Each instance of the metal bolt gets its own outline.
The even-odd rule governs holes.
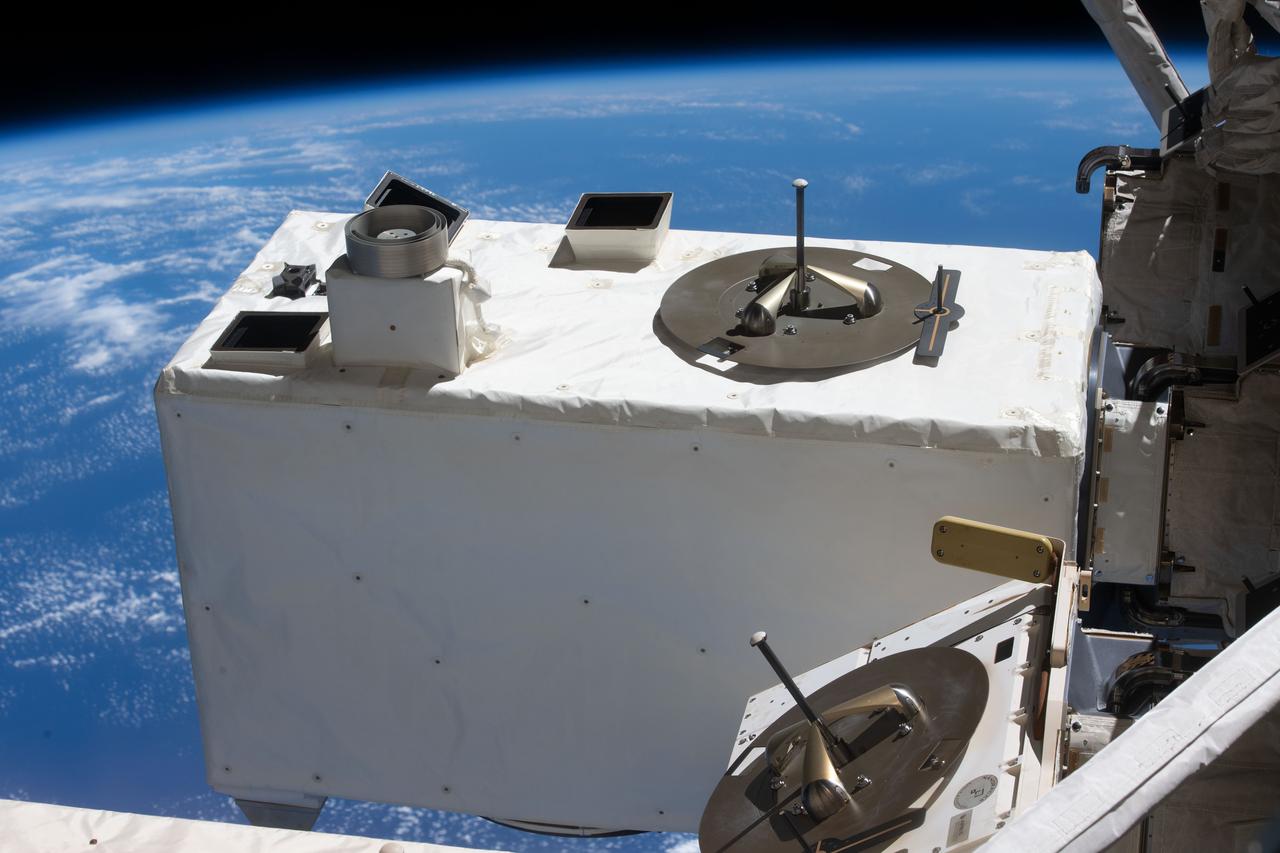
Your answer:
[[[843,319],[843,323],[846,325],[851,325],[856,322],[856,318],[854,314],[847,314]]]
[[[793,335],[797,334],[797,330],[795,326],[789,324],[784,330],[784,335]]]
[[[1163,407],[1157,407],[1154,412],[1158,415],[1163,415],[1165,411]]]
[[[939,534],[944,534],[948,533],[949,529],[946,525],[939,525],[938,530]]]
[[[855,790],[861,790],[871,785],[872,781],[866,775],[860,774],[854,779],[854,786]]]
[[[1041,575],[1041,571],[1037,569],[1038,570],[1033,570],[1032,575],[1033,573],[1033,577],[1039,578]]]
[[[939,548],[941,549],[937,549],[935,553],[937,557],[943,557],[944,555],[944,549]]]
[[[749,292],[757,292],[759,287],[759,279],[753,281],[745,288]]]
[[[745,313],[745,309],[739,309],[735,311],[735,317],[739,318],[743,317],[744,313]]]
[[[898,732],[899,736],[906,736],[913,730],[911,724],[906,722],[901,722],[898,727]]]
[[[816,280],[816,277],[814,273],[806,271],[805,276],[805,282],[812,282]]]
[[[771,789],[776,790],[780,789],[786,786],[786,782],[784,778],[779,776],[771,780],[770,785]]]
[[[1105,410],[1108,411],[1113,411],[1115,406],[1111,403],[1107,403],[1105,406]]]
[[[798,800],[791,806],[791,811],[794,815],[801,816],[807,814],[807,811],[804,806],[803,803]]]

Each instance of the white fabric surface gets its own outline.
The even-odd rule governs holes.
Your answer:
[[[962,271],[958,302],[967,310],[937,369],[914,365],[909,354],[869,368],[813,380],[777,382],[778,374],[734,369],[729,376],[685,361],[700,354],[682,347],[674,352],[655,335],[656,314],[663,291],[677,276],[717,256],[788,243],[787,237],[672,231],[655,263],[633,274],[548,268],[562,233],[561,226],[469,221],[455,241],[452,254],[471,261],[494,296],[484,306],[486,321],[499,325],[509,340],[494,354],[447,383],[424,373],[353,367],[341,375],[323,356],[312,369],[284,376],[204,369],[209,347],[239,310],[326,310],[325,298],[264,299],[276,262],[315,263],[323,270],[342,250],[342,214],[293,212],[175,357],[161,378],[160,392],[201,396],[363,406],[638,427],[715,429],[727,432],[1073,458],[1081,456],[1083,436],[1083,381],[1088,344],[1102,298],[1094,262],[1087,254],[814,239],[811,244],[852,247],[905,263],[929,277],[939,263]]]
[[[1202,0],[1201,4],[1209,39],[1208,55],[1211,85],[1203,116],[1204,131],[1196,146],[1196,163],[1212,172],[1223,171],[1254,175],[1280,173],[1280,58],[1259,56],[1252,33],[1244,18],[1245,0]],[[1274,4],[1255,3],[1256,9],[1275,27],[1280,13]]]

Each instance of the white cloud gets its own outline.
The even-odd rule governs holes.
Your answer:
[[[1013,89],[993,89],[989,94],[996,98],[1011,98],[1035,102],[1044,104],[1055,109],[1064,109],[1075,105],[1079,99],[1075,95],[1061,90],[1045,90],[1031,89],[1027,90]]]
[[[965,191],[961,194],[960,203],[971,215],[982,217],[988,215],[991,210],[991,200],[994,195],[993,190],[986,188],[979,188]]]
[[[96,408],[106,405],[119,399],[125,394],[124,390],[120,390],[110,393],[100,394],[82,402],[64,407],[62,416],[60,420],[62,424],[66,425],[77,416]]]
[[[925,166],[910,166],[900,167],[906,181],[915,185],[929,185],[958,180],[979,171],[979,167],[974,163],[954,161]]]
[[[840,182],[845,189],[851,193],[857,195],[861,195],[872,185],[873,181],[869,178],[860,174],[848,175],[840,179]]]
[[[146,271],[148,264],[144,261],[113,263],[99,261],[86,255],[65,255],[43,261],[0,280],[0,327],[21,332],[64,332],[69,340],[71,365],[76,370],[95,372],[117,368],[157,349],[174,344],[174,332],[165,328],[166,316],[150,302],[127,300],[103,288]]]
[[[52,184],[63,188],[98,187],[118,183],[133,187],[151,184],[156,182],[207,177],[220,174],[240,174],[246,171],[291,168],[309,170],[316,166],[347,168],[355,164],[349,145],[335,141],[319,141],[309,138],[291,140],[281,139],[274,145],[251,144],[246,138],[232,138],[218,143],[192,146],[162,155],[115,156],[86,163],[80,160],[52,159],[21,162],[0,168],[0,185],[8,184],[18,187]],[[60,204],[61,196],[38,194],[30,201],[40,207]],[[96,208],[112,206],[116,194],[105,193],[94,196]]]

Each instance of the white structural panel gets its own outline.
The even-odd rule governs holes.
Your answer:
[[[98,851],[102,853],[275,853],[462,853],[462,848],[404,841],[391,841],[345,835],[266,828],[0,799],[0,848],[28,853],[71,853],[75,851]]]
[[[402,368],[336,368],[321,354],[312,367],[289,374],[208,369],[206,348],[238,310],[324,310],[324,299],[265,300],[271,268],[283,261],[327,265],[340,249],[342,216],[294,213],[163,373],[157,395],[210,783],[220,792],[283,803],[327,795],[447,808],[504,818],[612,828],[692,830],[719,775],[744,699],[774,681],[746,641],[752,630],[767,629],[787,663],[804,671],[996,585],[991,576],[940,566],[928,554],[931,524],[949,513],[1070,538],[1083,457],[1085,354],[1100,292],[1092,261],[1082,254],[826,241],[896,259],[926,273],[940,263],[964,271],[960,300],[967,312],[938,368],[916,366],[907,355],[865,370],[797,378],[697,364],[697,353],[666,346],[655,314],[664,288],[685,270],[725,253],[785,244],[786,238],[672,231],[655,263],[632,274],[549,267],[562,232],[555,226],[471,221],[454,245],[494,292],[484,311],[509,337],[506,346],[453,379]]]
[[[1280,707],[1280,613],[1277,609],[1234,642],[1070,776],[981,848],[988,853],[1024,853],[1028,851],[1101,851],[1109,847],[1178,788],[1179,784],[1219,757],[1249,729]]]

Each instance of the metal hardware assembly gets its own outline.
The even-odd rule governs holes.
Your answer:
[[[735,766],[720,781],[703,816],[699,837],[704,850],[749,852],[777,850],[782,843],[801,843],[811,849],[829,839],[856,846],[886,825],[905,826],[914,821],[912,803],[958,763],[980,719],[989,687],[985,666],[965,650],[940,646],[904,651],[864,665],[804,697],[758,633],[752,637],[797,703],[758,735],[766,749],[746,756],[746,766]]]
[[[928,336],[933,359],[940,352],[946,331],[963,312],[954,302],[954,286],[960,274],[950,269],[936,297],[930,297],[930,283],[914,270],[888,259],[852,250],[806,246],[803,195],[808,182],[798,178],[793,184],[796,191],[796,246],[751,251],[718,258],[678,278],[664,294],[660,310],[662,325],[684,344],[721,359],[759,367],[793,369],[830,369],[863,365],[897,354]],[[929,308],[923,316],[916,311],[924,304]]]

